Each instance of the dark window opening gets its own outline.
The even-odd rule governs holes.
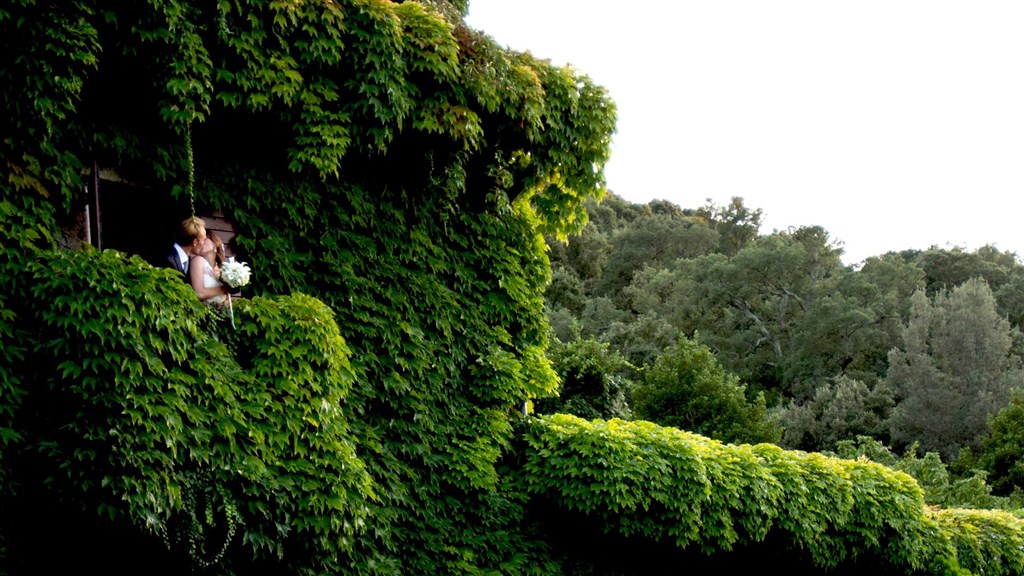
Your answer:
[[[87,232],[88,238],[82,238],[82,243],[90,243],[100,249],[112,249],[141,257],[155,266],[166,266],[166,253],[170,250],[178,224],[190,214],[190,207],[172,199],[169,193],[125,181],[112,171],[101,169],[91,178],[85,212],[81,220],[88,220]],[[204,220],[208,231],[214,232],[224,243],[228,255],[236,255],[233,243],[235,232],[232,222],[222,213],[215,212],[195,215]]]

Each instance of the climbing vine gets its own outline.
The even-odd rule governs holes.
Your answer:
[[[161,535],[168,550],[179,549],[185,553],[196,569],[206,569],[218,563],[223,557],[235,536],[242,518],[229,491],[207,472],[190,472],[182,475],[183,486],[181,494],[182,510],[162,526]]]

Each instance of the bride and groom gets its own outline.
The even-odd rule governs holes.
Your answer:
[[[213,232],[207,233],[204,220],[191,216],[181,222],[176,233],[173,246],[166,256],[168,266],[179,271],[183,280],[190,284],[200,301],[218,307],[222,306],[227,300],[230,289],[220,281],[220,267],[225,259],[225,249],[222,241]]]

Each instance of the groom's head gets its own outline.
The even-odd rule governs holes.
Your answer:
[[[180,224],[176,237],[176,243],[184,249],[188,254],[200,254],[201,248],[206,236],[205,224],[203,220],[194,216],[185,219]]]

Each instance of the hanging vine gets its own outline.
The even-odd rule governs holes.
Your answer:
[[[187,191],[189,200],[190,212],[191,217],[195,220],[196,216],[194,201],[194,159],[191,132],[191,120],[186,124],[185,137],[186,151],[188,168]]]
[[[184,549],[195,566],[199,568],[207,568],[219,562],[226,552],[242,520],[230,494],[221,484],[216,483],[209,472],[189,472],[184,475],[182,493],[183,510],[164,526],[162,536],[167,549]]]

